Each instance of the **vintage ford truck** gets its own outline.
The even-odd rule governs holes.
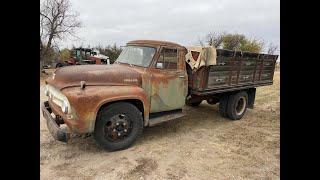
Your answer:
[[[256,86],[272,85],[275,66],[278,55],[274,55],[216,49],[212,47],[185,47],[172,42],[149,40],[135,40],[128,43],[114,64],[110,65],[92,65],[72,66],[59,68],[46,80],[45,93],[48,98],[42,105],[42,112],[50,132],[56,140],[67,142],[71,134],[92,134],[97,143],[107,150],[112,151],[128,148],[142,132],[145,127],[155,125],[159,123],[181,117],[185,115],[184,105],[197,106],[204,100],[211,104],[219,103],[219,111],[221,115],[232,120],[240,120],[248,108],[253,108],[255,98]],[[66,124],[67,128],[61,128],[61,124]]]

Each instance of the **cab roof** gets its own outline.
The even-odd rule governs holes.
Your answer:
[[[179,44],[172,42],[168,41],[152,40],[132,40],[134,41],[130,41],[126,44],[146,44],[156,46],[162,45],[169,46],[175,46],[183,48],[185,48]]]

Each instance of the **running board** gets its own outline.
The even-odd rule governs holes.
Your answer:
[[[166,112],[154,113],[158,115],[154,115],[155,117],[150,116],[152,117],[149,120],[149,126],[153,126],[158,124],[161,123],[175,119],[185,116],[185,113],[182,112],[182,110],[175,110],[171,112],[169,111],[170,112]]]

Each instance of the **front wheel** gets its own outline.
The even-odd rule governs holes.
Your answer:
[[[242,118],[246,111],[248,103],[248,94],[244,91],[237,93],[229,96],[227,106],[227,113],[228,117],[232,120],[238,120]]]
[[[98,114],[95,126],[94,134],[94,138],[98,144],[108,151],[114,151],[128,148],[129,146],[133,144],[137,137],[141,135],[143,130],[143,119],[141,113],[137,107],[129,103],[125,102],[118,102],[120,103],[115,103],[105,107]]]

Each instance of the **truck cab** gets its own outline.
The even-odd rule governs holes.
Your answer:
[[[150,113],[155,113],[173,110],[180,109],[184,106],[187,93],[187,75],[185,69],[185,64],[184,57],[186,52],[185,48],[177,44],[168,42],[149,41],[143,40],[145,41],[133,41],[129,42],[115,63],[120,64],[128,64],[129,66],[143,70],[142,77],[142,86],[148,98]]]

